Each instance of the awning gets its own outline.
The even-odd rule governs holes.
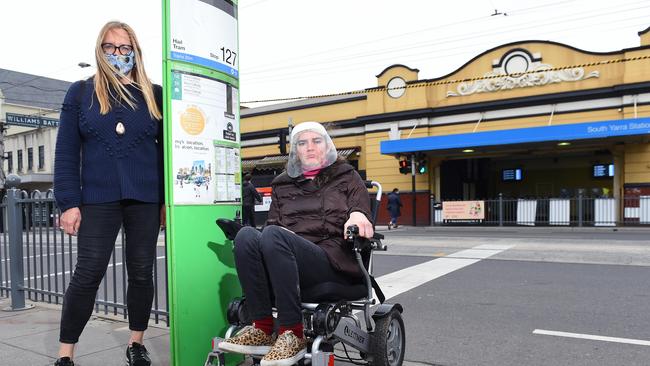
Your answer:
[[[250,170],[254,169],[258,160],[259,159],[251,159],[247,160],[242,160],[242,169],[245,170]]]
[[[360,149],[355,147],[356,148],[349,148],[337,149],[338,155],[343,158],[347,159],[351,154],[356,152]]]
[[[380,141],[380,153],[385,154],[394,154],[416,152],[463,149],[477,147],[495,146],[542,142],[559,142],[608,138],[620,136],[628,136],[650,134],[650,118],[629,119],[605,121],[527,128],[447,135],[384,141]]]
[[[283,155],[267,156],[263,158],[249,159],[242,160],[242,170],[249,171],[255,169],[263,170],[266,169],[284,169],[288,160],[288,155]],[[347,159],[353,152],[359,151],[359,147],[353,147],[351,148],[347,148],[337,149],[337,152],[340,157]]]

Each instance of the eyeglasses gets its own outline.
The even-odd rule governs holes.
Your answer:
[[[105,54],[114,54],[116,50],[117,49],[121,55],[126,55],[130,54],[133,50],[133,47],[130,45],[117,45],[110,43],[104,43],[102,44],[101,45],[102,49]]]

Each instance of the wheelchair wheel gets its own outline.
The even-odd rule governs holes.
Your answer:
[[[404,323],[399,310],[393,309],[385,316],[376,320],[376,324],[375,331],[371,334],[370,341],[370,353],[372,358],[371,365],[376,366],[401,366],[404,359],[405,351],[405,332]]]

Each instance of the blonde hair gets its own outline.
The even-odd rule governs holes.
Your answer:
[[[160,106],[157,106],[152,84],[145,72],[140,45],[134,31],[128,24],[117,21],[110,21],[103,26],[99,33],[96,43],[95,53],[97,68],[95,76],[95,93],[99,102],[101,114],[107,114],[111,109],[111,99],[116,100],[122,100],[132,108],[136,108],[132,95],[125,85],[120,82],[120,78],[115,73],[115,69],[107,60],[101,45],[102,45],[105,35],[111,30],[119,28],[125,30],[129,36],[135,57],[134,66],[131,72],[132,84],[142,92],[151,118],[161,120],[162,116]],[[117,95],[113,94],[116,91]]]

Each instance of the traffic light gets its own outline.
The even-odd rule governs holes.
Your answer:
[[[279,132],[279,146],[280,154],[287,154],[287,148],[286,150],[287,144],[287,137],[288,131],[285,129],[280,129]]]
[[[399,170],[401,174],[410,174],[411,172],[411,161],[410,157],[406,156],[401,156],[399,162]]]
[[[424,157],[418,157],[418,159],[416,163],[416,172],[419,174],[426,174],[427,172],[427,159]]]

